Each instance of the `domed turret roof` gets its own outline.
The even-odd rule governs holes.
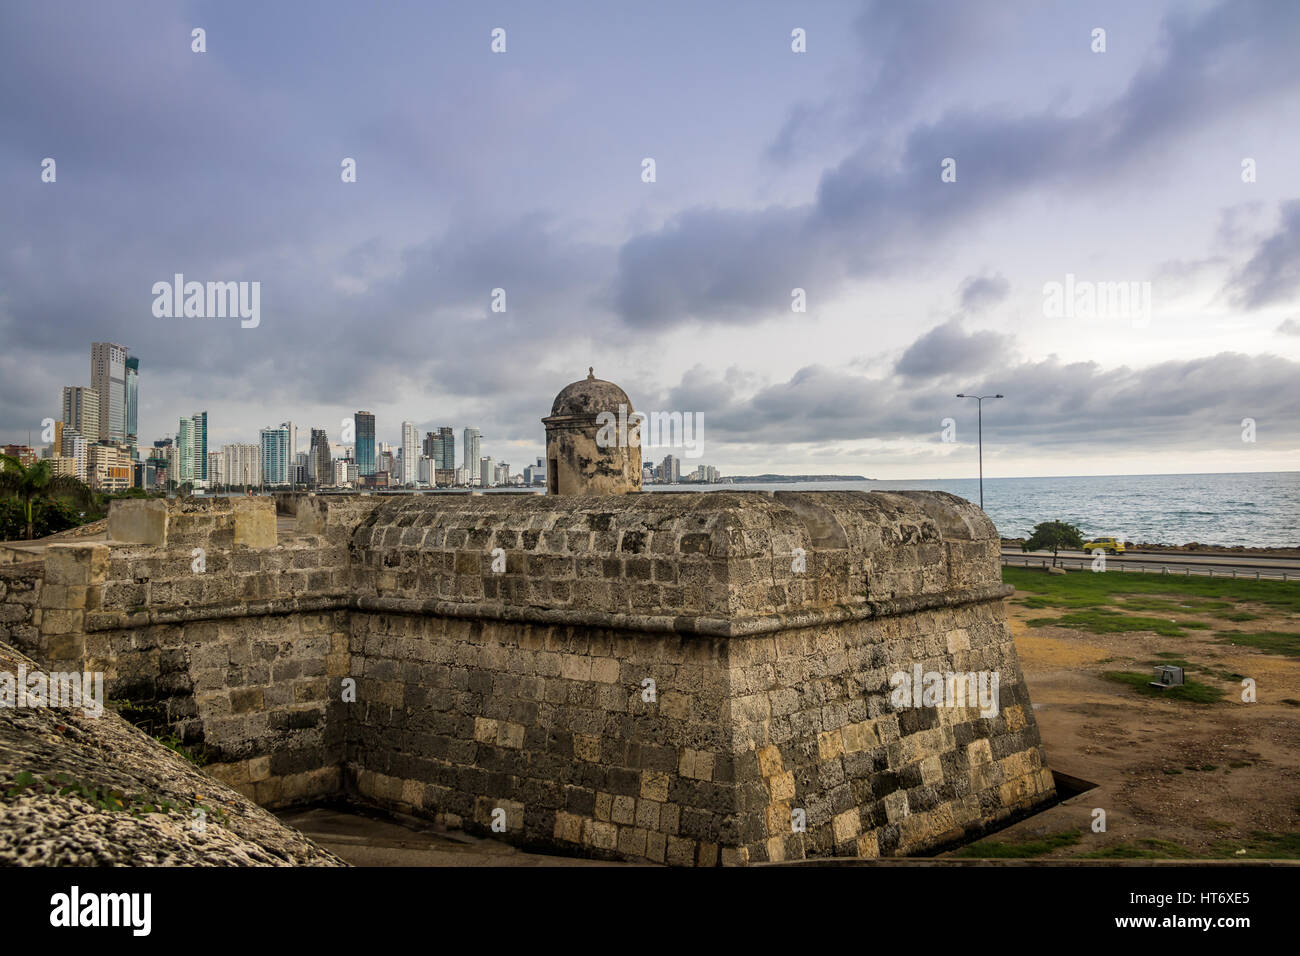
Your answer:
[[[594,416],[602,412],[618,413],[620,404],[625,405],[628,413],[633,411],[631,402],[624,390],[613,383],[595,378],[594,369],[590,368],[586,379],[573,382],[558,393],[552,407],[551,416]]]

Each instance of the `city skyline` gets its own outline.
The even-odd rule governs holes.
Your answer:
[[[152,441],[155,451],[161,446],[175,446],[172,467],[177,483],[240,484],[225,477],[232,470],[226,449],[258,448],[259,470],[257,484],[265,484],[268,473],[272,484],[318,484],[323,487],[357,483],[357,478],[383,469],[358,470],[358,474],[340,483],[334,466],[347,463],[359,466],[358,443],[331,440],[327,430],[309,426],[310,447],[299,451],[296,439],[298,427],[291,419],[259,430],[257,443],[229,442],[208,451],[207,411],[180,418],[177,430]],[[424,427],[407,419],[400,422],[402,440],[394,443],[374,438],[378,418],[362,409],[353,413],[352,424],[376,451],[372,462],[387,454],[396,487],[463,487],[462,479],[483,485],[483,475],[491,475],[487,484],[504,485],[519,477],[527,487],[535,483],[528,478],[533,466],[522,466],[518,472],[498,477],[499,470],[509,464],[481,454],[481,430],[464,427],[462,443],[473,448],[473,464],[465,447],[461,467],[444,469],[439,462],[456,460],[454,426]],[[76,428],[80,421],[99,413],[98,391],[93,387],[63,386],[57,438],[51,445],[6,443],[55,456],[75,455],[77,477],[85,476],[93,456]],[[122,429],[134,429],[138,390],[139,357],[112,343],[91,343],[91,378],[105,365],[103,356],[117,356],[123,369],[122,386],[115,389],[115,399],[122,407]],[[713,464],[690,461],[694,468],[683,469],[681,459],[669,453],[662,463],[648,463],[644,469],[647,483],[717,482],[725,473]],[[266,432],[285,431],[283,449],[272,452],[277,462],[268,472]],[[219,461],[220,477],[209,482],[209,469]],[[452,472],[435,483],[429,478],[443,469]],[[69,452],[69,440],[80,440],[82,445]],[[133,442],[104,442],[125,447]],[[664,446],[646,445],[647,449],[661,450]],[[347,427],[348,419],[342,419],[339,430]],[[396,456],[384,448],[396,449]]]
[[[809,9],[756,1],[744,15],[686,4],[564,18],[519,2],[484,11],[416,9],[372,22],[373,44],[357,49],[348,8],[324,2],[308,24],[288,10],[133,8],[11,6],[1,12],[0,98],[10,122],[0,166],[15,241],[0,249],[0,440],[21,441],[50,411],[51,386],[84,381],[83,341],[142,342],[138,426],[145,437],[171,431],[175,400],[213,411],[213,445],[255,436],[271,406],[329,430],[358,407],[378,415],[381,440],[397,442],[401,422],[448,410],[492,437],[494,455],[525,462],[541,444],[538,423],[555,391],[590,367],[625,388],[638,408],[702,414],[709,424],[708,457],[727,472],[849,472],[884,478],[962,477],[973,473],[975,413],[955,393],[1007,395],[983,422],[988,476],[1300,469],[1300,281],[1290,264],[1300,252],[1300,200],[1291,177],[1300,131],[1276,117],[1300,86],[1290,41],[1300,30],[1300,7],[1263,1],[1159,3],[840,3]],[[260,320],[155,314],[153,287],[179,274],[205,287],[259,282]],[[159,144],[155,131],[196,110],[206,119],[190,136]],[[185,40],[198,16],[213,40],[200,55]],[[500,24],[513,41],[494,55],[489,34]],[[57,179],[42,181],[43,159],[57,162]],[[439,36],[440,57],[427,57],[427,36]]]

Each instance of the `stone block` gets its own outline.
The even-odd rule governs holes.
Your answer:
[[[564,812],[557,812],[553,833],[555,839],[571,843],[582,843],[582,836],[583,818],[577,815]]]
[[[234,535],[233,542],[236,547],[245,547],[253,549],[274,548],[277,542],[275,504],[271,499],[266,497],[230,498],[232,504]]]
[[[573,738],[573,751],[576,759],[594,763],[599,761],[601,753],[600,742],[600,736],[593,734],[575,734]]]
[[[582,842],[598,849],[613,850],[617,849],[618,833],[618,828],[613,824],[588,819],[583,821],[583,827]]]
[[[118,542],[141,544],[164,548],[168,542],[169,515],[168,502],[162,499],[147,499],[137,500],[125,499],[111,501],[108,519],[107,539]]]
[[[611,816],[612,822],[622,825],[630,825],[635,823],[636,817],[636,798],[629,796],[615,796],[612,803]]]
[[[103,583],[108,569],[109,547],[101,544],[51,544],[46,550],[44,566],[44,585],[94,586]]]
[[[668,773],[650,771],[646,771],[642,773],[640,794],[643,798],[662,802],[668,799],[670,779]]]

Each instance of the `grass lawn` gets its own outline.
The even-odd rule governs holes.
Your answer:
[[[1150,632],[1173,639],[1214,627],[1214,641],[1281,655],[1300,656],[1300,633],[1276,630],[1247,631],[1219,629],[1204,619],[1234,623],[1260,619],[1263,615],[1240,609],[1239,602],[1275,611],[1279,618],[1300,613],[1300,582],[1292,582],[1128,575],[1082,572],[1056,576],[1034,569],[1003,567],[1004,581],[1017,587],[1016,603],[1032,609],[1049,609],[1064,613],[1026,619],[1031,627],[1059,626],[1099,634]],[[1139,694],[1193,703],[1214,703],[1226,693],[1203,679],[1241,680],[1243,676],[1190,661],[1182,652],[1162,651],[1151,664],[1165,663],[1183,667],[1187,672],[1185,685],[1162,689],[1151,687],[1152,671],[1113,670],[1104,672],[1105,679],[1128,685]]]
[[[1104,849],[1070,855],[1085,859],[1300,859],[1300,832],[1271,833],[1255,830],[1246,838],[1219,840],[1206,849],[1196,850],[1172,841],[1151,837],[1115,844]],[[1024,859],[1042,856],[1059,849],[1086,849],[1080,843],[1087,834],[1079,830],[1068,830],[1021,842],[1000,841],[988,838],[966,846],[952,853],[952,857],[982,859]],[[1211,821],[1205,829],[1226,829],[1231,825]]]
[[[1295,859],[1300,856],[1300,833],[1293,832],[1275,833],[1254,830],[1249,837],[1239,840],[1219,841],[1207,850],[1197,852],[1173,842],[1156,838],[1142,838],[1135,841],[1117,844],[1098,851],[1082,854],[1084,858],[1095,859]]]
[[[1239,644],[1272,654],[1284,654],[1288,657],[1300,657],[1300,634],[1292,634],[1286,631],[1257,631],[1251,635],[1240,631],[1224,631],[1214,636],[1223,644]]]
[[[1210,627],[1203,622],[1131,615],[1105,608],[1077,611],[1053,618],[1047,617],[1030,619],[1025,622],[1033,627],[1059,626],[1091,631],[1095,633],[1113,633],[1143,631],[1151,631],[1164,636],[1176,637],[1185,635],[1185,628],[1202,629]]]
[[[1185,684],[1163,688],[1149,686],[1153,676],[1151,671],[1140,673],[1125,671],[1106,671],[1103,675],[1106,679],[1125,684],[1148,696],[1198,703],[1214,703],[1223,697],[1223,691],[1200,682],[1184,674]]]
[[[1003,568],[1003,580],[1015,586],[1022,604],[1028,607],[1079,609],[1107,606],[1145,610],[1203,613],[1228,620],[1242,620],[1228,615],[1245,613],[1235,607],[1242,603],[1263,605],[1286,612],[1300,613],[1300,582],[1262,581],[1243,579],[1081,572],[1053,575],[1034,569],[1007,566]]]

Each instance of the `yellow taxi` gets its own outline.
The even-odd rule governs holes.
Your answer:
[[[1118,554],[1125,551],[1125,547],[1124,542],[1120,541],[1113,537],[1098,537],[1083,543],[1083,550],[1086,552],[1103,551],[1102,552]]]

